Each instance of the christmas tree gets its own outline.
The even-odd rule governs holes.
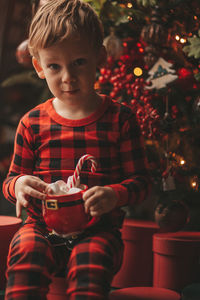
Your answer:
[[[108,53],[107,63],[98,72],[96,87],[99,91],[109,95],[115,100],[131,107],[136,114],[144,138],[151,172],[154,183],[154,196],[153,205],[158,206],[160,214],[168,208],[168,215],[170,219],[170,211],[177,209],[177,219],[182,215],[186,222],[186,214],[185,203],[189,209],[190,220],[186,228],[200,230],[200,225],[194,213],[200,210],[199,197],[199,189],[200,167],[199,151],[200,99],[200,65],[199,61],[200,55],[200,22],[200,1],[175,0],[167,1],[145,0],[129,0],[125,1],[99,0],[90,1],[84,0],[94,6],[103,23],[106,37],[104,43]],[[145,207],[138,214],[133,213],[132,217],[145,217]],[[174,230],[181,229],[175,226]],[[179,225],[184,225],[181,220]]]

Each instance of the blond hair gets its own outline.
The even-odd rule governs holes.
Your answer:
[[[29,50],[31,55],[37,57],[38,55],[38,50],[41,49],[47,48],[72,36],[82,37],[87,38],[95,50],[99,50],[103,43],[103,28],[101,23],[96,13],[92,7],[87,3],[80,0],[49,0],[46,4],[39,8],[32,20],[30,27],[29,34]]]

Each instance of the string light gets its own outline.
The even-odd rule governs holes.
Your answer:
[[[142,45],[142,44],[138,42],[136,44],[138,48],[143,46]]]
[[[196,176],[194,176],[190,178],[190,185],[193,190],[198,191],[198,177]]]
[[[185,165],[185,163],[186,163],[184,159],[181,159],[180,161],[180,165]]]
[[[134,75],[139,77],[140,76],[144,73],[143,72],[141,68],[139,67],[135,67],[133,70]]]
[[[133,6],[132,3],[128,2],[130,3],[127,3],[127,7],[130,8],[134,7]]]
[[[186,44],[186,39],[184,38],[180,38],[180,43],[184,44],[185,42]]]
[[[185,166],[186,162],[184,158],[181,156],[175,153],[169,152],[169,155],[171,158],[172,156],[176,166],[178,165],[183,166]]]
[[[182,37],[180,37],[177,33],[175,36],[175,40],[176,40],[183,44],[187,42],[186,38]]]
[[[196,188],[197,184],[197,182],[193,181],[192,183],[192,187],[195,188]]]

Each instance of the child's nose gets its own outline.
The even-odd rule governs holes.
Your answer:
[[[66,83],[71,82],[75,80],[75,76],[70,68],[66,68],[63,72],[62,81],[64,82],[68,82]]]

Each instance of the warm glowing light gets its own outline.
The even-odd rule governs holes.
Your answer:
[[[190,185],[193,190],[198,191],[199,186],[198,183],[198,177],[197,176],[193,176],[190,180]]]
[[[194,16],[194,20],[197,20],[198,19],[196,15]]]
[[[128,2],[130,3],[127,3],[127,7],[130,8],[134,7],[133,6],[132,3]]]
[[[197,184],[196,180],[195,182],[194,180],[191,184],[193,188],[196,188]]]
[[[142,44],[138,42],[136,45],[138,46],[136,47],[141,47],[142,45]]]
[[[134,19],[130,16],[129,16],[126,18],[130,21],[132,21]]]
[[[175,38],[178,42],[180,40],[180,36],[178,35],[176,35]]]
[[[185,164],[185,160],[183,159],[180,160],[180,165],[184,165]]]
[[[185,38],[181,38],[180,41],[180,43],[184,44],[185,42],[186,44],[186,39]]]
[[[139,67],[135,67],[133,70],[134,75],[137,76],[141,76],[143,73],[142,69]]]

